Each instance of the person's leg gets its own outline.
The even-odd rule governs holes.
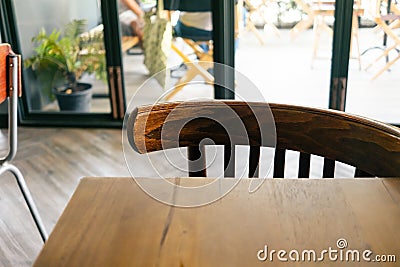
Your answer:
[[[187,26],[180,21],[178,20],[176,25],[174,28],[175,34],[176,36],[191,39],[197,42],[198,41],[208,41],[213,39],[213,32]],[[239,45],[239,40],[240,39],[236,38],[234,44],[235,48],[234,46],[235,51],[235,53]],[[200,44],[200,46],[203,50],[208,51],[209,48],[207,44]]]
[[[212,35],[212,31],[208,31],[197,28],[187,26],[180,21],[178,19],[178,21],[175,27],[175,32],[177,36],[194,40],[195,41],[207,41],[212,40],[213,36]]]
[[[133,31],[133,35],[136,35],[139,39],[140,42],[142,42],[143,38],[143,26],[141,25],[136,21],[132,21],[131,24],[130,24]]]
[[[178,19],[178,21],[175,27],[175,32],[176,36],[191,39],[197,42],[204,41],[208,41],[212,40],[212,31],[208,31],[193,27],[191,27],[187,26],[180,21]],[[206,52],[210,49],[209,48],[207,44],[200,44],[199,46]]]
[[[122,26],[123,31],[123,35],[134,36],[138,36],[139,40],[142,41],[143,37],[143,27],[142,23],[138,23],[139,20],[135,13],[134,13],[130,10],[128,10],[123,12],[119,15],[119,19]],[[128,31],[126,30],[128,27]]]

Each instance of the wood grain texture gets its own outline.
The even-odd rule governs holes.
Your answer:
[[[276,129],[276,147],[321,156],[348,164],[373,175],[383,177],[400,175],[400,129],[369,119],[337,111],[280,104],[253,103],[246,103],[235,101],[219,102],[178,102],[139,107],[130,116],[128,122],[128,138],[133,149],[140,153],[144,153],[183,146],[191,146],[199,144],[203,139],[211,138],[216,145],[229,145],[273,146],[275,142],[274,136],[270,135],[271,130],[266,136],[262,136],[260,128],[267,129]],[[246,129],[247,137],[235,132],[227,134],[226,125],[235,124],[239,116]],[[230,117],[226,115],[227,106],[234,111]],[[272,110],[273,117],[265,115],[268,108]],[[217,122],[206,117],[217,118]],[[188,118],[194,119],[187,124]]]
[[[330,247],[337,249],[336,243],[339,238],[347,239],[348,248],[362,251],[368,249],[377,254],[395,255],[400,257],[400,232],[397,227],[400,220],[400,179],[277,179],[269,179],[254,193],[248,193],[248,187],[251,179],[243,179],[228,195],[214,203],[197,208],[176,208],[161,203],[151,198],[142,191],[132,179],[122,178],[84,178],[81,182],[36,261],[34,267],[101,266],[192,266],[322,266],[366,266],[365,262],[333,262],[326,259],[322,262],[280,262],[275,258],[273,262],[259,262],[256,253],[267,244],[269,249],[300,250],[310,249],[321,251]],[[213,180],[204,178],[179,178],[170,180],[185,186],[201,186]],[[371,266],[397,266],[399,262],[387,263],[381,265],[370,262]],[[230,179],[220,179],[220,183],[227,183]]]

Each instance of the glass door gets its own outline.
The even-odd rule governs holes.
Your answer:
[[[16,0],[1,2],[8,24],[4,20],[2,26],[7,32],[7,40],[16,52],[22,55],[24,63],[23,76],[22,121],[26,124],[40,125],[81,126],[121,126],[125,107],[121,67],[121,54],[119,47],[119,26],[117,22],[117,9],[115,1],[88,0],[86,1],[70,0],[49,1],[45,0]]]
[[[400,48],[399,28],[395,26],[400,24],[400,6],[398,1],[383,0],[363,1],[365,12],[361,18],[365,26],[360,30],[360,34],[361,69],[350,69],[349,74],[349,87],[346,111],[396,125],[400,125],[400,92],[397,85],[400,81]]]
[[[257,90],[250,91],[247,87],[236,87],[236,93],[244,99],[322,108],[328,108],[344,110],[346,97],[348,63],[357,64],[361,58],[349,58],[350,39],[358,37],[358,26],[353,22],[358,22],[358,10],[353,7],[353,1],[339,0],[334,1],[308,0],[238,0],[237,13],[235,64],[235,68],[250,79],[257,86]],[[322,165],[323,157],[311,156],[311,177],[322,177]],[[350,176],[353,170],[337,162],[335,176]],[[291,165],[298,165],[299,152],[287,151],[286,164]],[[297,173],[285,173],[285,177],[294,177]],[[262,95],[263,99],[253,99],[257,95]],[[325,166],[334,164],[334,162],[326,162]],[[329,169],[334,172],[334,167]]]

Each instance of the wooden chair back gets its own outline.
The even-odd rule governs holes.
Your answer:
[[[209,102],[185,102],[163,103],[152,106],[144,106],[136,108],[129,116],[127,123],[127,129],[128,139],[132,148],[139,153],[147,153],[160,150],[181,147],[188,147],[189,169],[191,160],[197,160],[202,154],[203,147],[199,147],[200,142],[206,138],[212,139],[216,145],[225,145],[225,177],[232,177],[234,168],[232,160],[235,145],[244,145],[247,138],[250,148],[249,171],[249,177],[258,177],[260,146],[275,146],[270,136],[261,140],[261,129],[276,127],[276,143],[274,163],[274,177],[284,177],[285,150],[300,151],[299,177],[309,177],[311,154],[325,157],[323,177],[334,177],[334,161],[339,161],[356,167],[355,177],[366,176],[374,176],[387,177],[400,175],[400,129],[389,125],[365,118],[337,111],[281,104],[249,103],[234,101],[211,101]],[[231,116],[220,115],[218,123],[212,120],[203,119],[211,114],[222,114],[227,105],[245,125],[247,137],[241,139],[236,138],[236,143],[231,143],[231,139],[224,128],[224,124],[230,123]],[[190,172],[188,176],[206,176],[206,169],[199,171]],[[258,114],[262,114],[270,108],[274,117],[263,116],[260,121]],[[178,128],[173,126],[183,124],[179,133],[179,142],[175,141]],[[167,118],[173,110],[174,118]]]

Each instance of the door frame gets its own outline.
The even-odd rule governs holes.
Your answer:
[[[66,113],[50,112],[30,111],[28,105],[28,100],[25,93],[20,99],[19,112],[19,120],[21,125],[42,126],[58,126],[81,127],[114,127],[121,128],[123,123],[123,114],[125,110],[125,100],[122,65],[122,53],[120,47],[120,32],[117,1],[110,0],[101,0],[101,11],[104,28],[104,40],[108,73],[108,83],[110,95],[110,104],[112,111],[111,113]],[[1,16],[0,27],[2,42],[10,43],[16,53],[21,54],[20,39],[19,41],[13,0],[0,0],[0,10]],[[22,73],[22,86],[27,88],[26,79],[24,79],[24,73]]]

